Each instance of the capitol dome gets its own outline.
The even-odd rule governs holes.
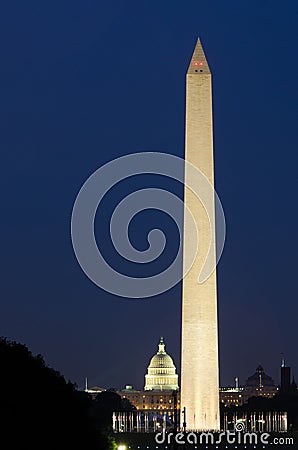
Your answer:
[[[179,388],[178,383],[178,376],[176,373],[176,368],[172,359],[165,351],[165,346],[163,338],[161,337],[158,347],[158,351],[152,358],[148,367],[148,372],[145,376],[145,385],[144,390],[176,390]]]

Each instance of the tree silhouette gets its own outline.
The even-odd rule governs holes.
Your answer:
[[[107,429],[111,429],[112,423],[112,416],[113,412],[125,412],[132,411],[136,410],[136,409],[127,398],[121,398],[121,396],[114,392],[108,390],[98,394],[94,402],[93,409],[93,416],[96,422],[96,423],[100,423]]]
[[[65,450],[73,448],[80,448],[85,450],[102,449],[111,449],[115,448],[114,442],[92,418],[90,412],[92,408],[92,401],[86,393],[77,391],[73,383],[67,382],[59,372],[47,367],[41,355],[33,356],[25,345],[0,338],[0,359],[1,363],[0,378],[0,448],[27,448],[33,450],[39,450],[44,447]]]

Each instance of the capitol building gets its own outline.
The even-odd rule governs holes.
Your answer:
[[[174,411],[175,399],[178,396],[174,394],[179,390],[178,379],[178,375],[176,372],[176,368],[172,358],[165,350],[165,343],[163,337],[161,337],[158,346],[158,351],[151,359],[145,377],[145,381],[144,390],[135,390],[131,385],[127,385],[123,390],[117,392],[122,398],[126,398],[139,410],[161,410]],[[177,403],[179,409],[179,400],[178,398]]]
[[[148,372],[145,376],[145,384],[144,391],[179,390],[178,381],[178,376],[176,373],[176,368],[171,357],[166,353],[165,348],[163,337],[161,337],[158,347],[158,351],[152,358],[148,367]]]

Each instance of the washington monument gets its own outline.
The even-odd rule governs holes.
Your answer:
[[[193,215],[197,226],[199,242],[198,252],[192,267],[183,280],[182,317],[182,350],[181,373],[181,409],[185,408],[186,429],[191,430],[219,430],[220,426],[219,405],[218,333],[217,316],[217,297],[215,259],[215,235],[211,236],[210,220],[203,206],[189,189],[185,187],[184,198],[185,208],[189,208]],[[212,89],[211,74],[200,40],[198,40],[186,75],[186,93],[185,160],[198,168],[208,179],[210,183],[214,185],[213,141],[212,108]],[[198,278],[212,240],[214,244],[214,271],[207,280],[202,283],[198,283]],[[184,245],[190,234],[190,226],[185,214],[184,225]],[[189,180],[190,174],[186,169],[185,174],[185,185],[193,183]],[[210,194],[211,210],[214,218],[214,197]]]

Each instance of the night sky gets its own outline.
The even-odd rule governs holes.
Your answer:
[[[236,375],[242,384],[260,362],[278,384],[281,351],[298,379],[297,339],[298,317],[297,286],[298,219],[297,204],[297,141],[298,5],[295,0],[205,1],[126,1],[100,2],[95,0],[13,1],[2,3],[0,14],[0,67],[1,223],[1,284],[0,335],[25,343],[35,353],[42,353],[48,364],[82,387],[87,375],[90,386],[121,387],[128,383],[142,389],[146,368],[162,334],[179,372],[181,285],[155,298],[132,300],[115,297],[98,288],[83,273],[77,262],[71,245],[70,222],[73,203],[82,184],[98,167],[119,156],[140,151],[161,151],[184,157],[184,121],[185,75],[197,37],[201,38],[213,76],[216,188],[224,207],[227,225],[227,241],[218,268],[218,288],[221,385],[233,384]],[[165,217],[146,214],[138,220],[132,239],[139,249],[146,248],[147,234],[151,225],[165,222]],[[123,195],[125,184],[111,196],[98,220],[106,220],[118,194]],[[176,233],[173,224],[169,222],[169,249],[173,250]]]

